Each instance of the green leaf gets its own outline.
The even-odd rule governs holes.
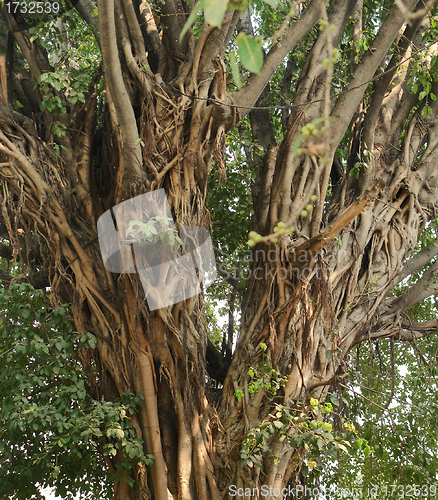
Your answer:
[[[166,237],[168,243],[172,246],[175,244],[175,238],[174,231],[172,230],[167,230],[166,233],[167,236]]]
[[[204,5],[205,19],[210,25],[220,27],[226,12],[228,5],[228,1],[220,0],[204,0]]]
[[[263,53],[261,47],[257,43],[254,37],[245,35],[241,33],[236,40],[239,46],[238,51],[241,61],[245,68],[254,73],[258,74],[262,68],[263,62]]]
[[[337,447],[341,450],[348,454],[349,454],[349,451],[346,446],[340,443],[337,443]]]
[[[299,150],[302,138],[302,134],[299,134],[296,138],[294,142],[293,149],[294,154],[298,154],[298,150]]]
[[[339,405],[339,400],[336,396],[332,395],[329,398],[332,404],[336,407],[340,406]],[[348,407],[348,403],[346,403],[347,405]],[[344,401],[345,403],[345,400]]]
[[[179,41],[183,41],[182,40],[189,29],[192,26],[195,21],[198,14],[203,4],[203,1],[199,1],[193,8],[188,19],[187,20],[180,34]]]
[[[241,82],[240,75],[238,65],[234,56],[233,52],[230,52],[230,65],[232,73],[233,79],[238,89],[240,90],[242,85],[241,86]]]
[[[60,81],[54,80],[51,82],[53,87],[58,91],[60,91],[62,88],[62,83]]]
[[[269,5],[274,8],[277,6],[277,0],[262,0]]]
[[[430,68],[432,73],[436,71],[438,71],[438,58],[437,56],[433,56],[431,60]]]

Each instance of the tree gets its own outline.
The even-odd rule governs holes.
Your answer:
[[[105,460],[114,477],[114,499],[156,498],[218,499],[238,488],[267,486],[272,492],[297,483],[313,464],[305,452],[320,443],[345,448],[321,420],[332,404],[324,403],[331,386],[345,378],[348,352],[363,341],[388,337],[402,343],[436,333],[437,321],[411,322],[406,315],[408,309],[436,292],[437,247],[433,244],[411,256],[421,233],[437,214],[436,158],[437,74],[435,3],[331,0],[330,5],[314,0],[293,10],[286,3],[204,2],[115,0],[77,1],[65,8],[55,2],[31,5],[4,2],[0,13],[4,22],[0,140],[2,199],[3,257],[19,260],[35,287],[50,287],[53,306],[69,303],[76,332],[92,332],[97,346],[82,346],[81,359],[91,400],[114,402],[129,394],[145,400],[129,418],[130,431],[142,445],[142,456],[130,455],[123,440],[129,429],[110,434]],[[239,337],[233,353],[229,340],[220,354],[208,338],[203,294],[152,312],[147,308],[141,282],[137,274],[112,274],[104,268],[95,223],[106,210],[137,195],[164,188],[177,226],[211,227],[206,202],[209,174],[214,164],[224,179],[227,138],[240,134],[247,167],[253,171],[250,245],[252,251],[242,308]],[[401,295],[391,296],[392,288],[417,272],[421,276]],[[143,457],[154,456],[149,468]],[[53,13],[62,18],[55,27]],[[211,378],[219,384],[211,391]]]

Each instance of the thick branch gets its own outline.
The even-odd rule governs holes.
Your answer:
[[[250,111],[249,116],[251,127],[253,141],[259,145],[265,151],[267,151],[268,147],[276,145],[275,133],[270,114],[268,109],[258,109]],[[269,105],[268,99],[269,91],[269,86],[266,86],[256,104],[261,107]]]
[[[396,277],[394,281],[394,285],[398,283],[413,273],[418,271],[430,262],[432,258],[438,255],[438,239],[433,241],[431,246],[423,249],[420,252],[404,263],[403,269],[400,272]]]
[[[316,252],[322,248],[330,241],[356,217],[359,215],[366,206],[377,194],[381,188],[381,184],[378,182],[376,186],[362,197],[357,199],[340,214],[322,231],[314,237],[302,243],[293,249],[297,254],[304,251]]]
[[[146,53],[143,36],[142,34],[132,0],[121,0],[122,5],[130,35],[132,45],[135,51],[135,55],[139,58],[143,65],[145,62]]]
[[[362,21],[363,13],[363,0],[358,0],[355,6],[351,17],[353,22],[352,31],[352,44],[351,65],[351,69],[353,73],[358,61],[357,51],[359,50],[359,42],[363,35]]]
[[[294,47],[313,27],[319,20],[321,16],[320,8],[320,4],[318,0],[313,0],[303,15],[298,22],[292,24],[269,52],[266,58],[262,68],[258,75],[254,74],[249,79],[247,85],[232,96],[232,102],[238,106],[243,106],[239,110],[240,120],[248,113],[250,107],[254,105],[273,74],[278,68],[283,59]]]
[[[422,338],[434,334],[438,333],[438,320],[433,320],[425,322],[402,322],[402,328],[397,339],[407,341],[413,341],[417,339]]]
[[[6,8],[2,8],[0,12],[8,27],[9,32],[13,34],[29,66],[30,73],[32,77],[35,93],[40,104],[42,99],[38,85],[38,79],[42,73],[51,71],[52,69],[49,63],[47,55],[43,48],[34,41],[31,41],[31,35],[21,26],[17,22],[13,16],[7,12]]]
[[[189,10],[188,5],[178,0],[167,0],[160,5],[162,16],[160,21],[163,26],[163,34],[170,46],[170,51],[169,52],[176,56],[183,54],[183,41],[180,41],[179,37],[183,27],[190,12],[186,12]],[[185,12],[187,16],[184,15]]]
[[[411,307],[438,291],[438,284],[433,282],[436,278],[438,269],[438,260],[436,260],[416,283],[412,286],[405,293],[398,297],[388,299],[386,303],[392,310],[406,311]]]
[[[142,31],[144,40],[148,51],[148,60],[152,71],[157,72],[159,58],[160,46],[161,43],[154,17],[149,2],[146,0],[142,0],[139,7],[139,11],[140,27]]]
[[[97,42],[100,47],[100,35],[99,22],[98,17],[93,14],[97,10],[97,6],[94,0],[72,0],[72,3],[80,15],[84,20],[90,27]]]
[[[413,24],[413,26],[408,26],[400,40],[396,52],[391,59],[385,71],[383,76],[374,83],[374,90],[372,100],[370,106],[368,107],[363,127],[364,129],[364,142],[371,151],[374,145],[374,132],[385,95],[397,69],[398,65],[401,61],[405,57],[419,26],[421,25],[422,20],[418,19]]]
[[[394,6],[389,13],[374,41],[372,45],[365,55],[353,74],[349,84],[345,90],[337,100],[331,114],[335,119],[335,126],[331,127],[331,146],[335,148],[342,138],[354,114],[362,99],[367,86],[381,63],[406,20],[396,5]],[[407,8],[412,9],[416,4],[418,0],[409,0],[407,3]]]
[[[139,136],[135,116],[124,81],[117,46],[114,11],[114,0],[99,0],[98,4],[101,30],[101,45],[104,67],[106,83],[109,89],[115,108],[120,129],[125,174],[123,177],[123,181],[127,187],[133,182],[139,182],[142,177],[142,160]]]
[[[412,342],[430,335],[436,335],[438,331],[438,321],[434,320],[426,322],[404,322],[400,325],[395,324],[390,328],[379,329],[369,334],[362,336],[362,338],[356,341],[354,345],[366,340],[374,340],[383,338],[394,337],[397,341],[408,342]]]

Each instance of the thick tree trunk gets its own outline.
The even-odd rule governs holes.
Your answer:
[[[245,437],[274,411],[277,405],[305,407],[310,397],[323,401],[330,386],[345,377],[345,361],[350,348],[365,339],[389,336],[408,340],[435,330],[436,325],[418,325],[407,332],[403,312],[418,299],[434,292],[431,276],[400,298],[387,298],[391,288],[406,276],[405,260],[414,247],[420,232],[437,208],[435,167],[438,153],[432,138],[437,101],[431,103],[433,114],[421,120],[417,109],[405,130],[403,123],[418,98],[406,91],[401,98],[399,86],[406,90],[405,75],[396,75],[390,62],[390,77],[378,80],[368,111],[357,114],[367,82],[372,78],[405,21],[396,6],[390,11],[373,47],[356,66],[349,90],[333,103],[323,96],[330,87],[323,61],[327,56],[327,40],[324,31],[317,39],[301,74],[294,104],[283,143],[268,148],[254,188],[255,230],[266,238],[254,248],[239,338],[218,402],[208,390],[207,341],[202,294],[172,306],[149,312],[140,278],[135,274],[116,275],[104,269],[95,222],[107,209],[134,196],[164,188],[177,225],[211,227],[205,204],[206,184],[213,156],[221,168],[225,134],[255,103],[276,66],[321,17],[320,5],[313,1],[302,18],[271,51],[260,74],[251,76],[248,86],[231,96],[226,92],[226,76],[222,60],[240,13],[228,10],[221,30],[205,25],[198,41],[191,33],[178,40],[186,16],[165,15],[184,11],[186,4],[166,1],[162,6],[165,31],[160,40],[155,22],[139,26],[149,7],[144,0],[137,11],[129,0],[102,0],[98,2],[100,26],[95,26],[101,45],[105,75],[106,110],[103,129],[95,136],[96,97],[91,90],[84,105],[77,104],[65,118],[70,130],[65,137],[56,139],[63,148],[59,156],[41,139],[30,119],[2,107],[0,139],[3,220],[15,248],[30,265],[31,239],[18,242],[16,228],[43,239],[47,248],[39,265],[49,267],[53,303],[71,302],[76,330],[93,332],[97,339],[96,351],[82,353],[94,398],[113,400],[128,392],[144,397],[142,408],[131,417],[131,427],[155,460],[150,468],[137,464],[131,476],[137,480],[132,489],[121,476],[114,484],[114,500],[221,499],[237,488],[268,486],[273,489],[295,484],[306,453],[290,439],[278,440],[279,433],[267,436],[259,467],[241,466],[241,447]],[[352,122],[349,170],[368,149],[370,159],[363,163],[358,180],[346,172],[326,201],[334,152]],[[328,13],[333,46],[337,46],[356,2],[333,1]],[[284,379],[274,396],[266,383],[251,395],[249,367],[258,368],[261,362]],[[329,114],[335,118],[324,134],[305,143],[301,155],[292,148],[304,125]],[[22,32],[14,31],[36,82],[38,71],[48,71],[31,41],[30,50]],[[407,28],[397,47],[399,61],[407,53],[419,23]],[[280,220],[297,229],[274,244],[269,236]],[[110,471],[115,472],[127,460],[120,451],[115,457],[106,456]],[[315,193],[319,197],[310,216],[302,218],[301,211]],[[410,261],[409,273],[422,267],[424,258]],[[12,26],[15,21],[4,9],[1,16]],[[415,168],[418,152],[427,139],[427,146]],[[53,117],[43,114],[48,129]],[[146,45],[154,57],[145,58]]]

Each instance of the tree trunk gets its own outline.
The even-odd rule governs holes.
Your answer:
[[[366,111],[362,105],[364,92],[406,21],[396,6],[391,9],[370,50],[357,62],[348,88],[335,100],[326,97],[331,87],[323,61],[328,56],[327,31],[320,32],[302,70],[283,142],[268,148],[254,186],[254,228],[264,239],[254,247],[238,342],[217,402],[208,385],[207,338],[202,294],[150,312],[138,274],[114,274],[105,269],[98,241],[96,222],[106,210],[137,195],[164,188],[177,226],[211,227],[205,203],[207,181],[213,157],[222,169],[225,135],[257,101],[275,68],[322,16],[319,2],[313,1],[293,29],[287,28],[280,43],[272,48],[259,75],[253,75],[243,89],[230,95],[226,86],[225,50],[238,22],[240,11],[227,11],[220,30],[205,24],[198,40],[190,30],[180,41],[179,35],[185,23],[187,3],[165,1],[161,8],[163,31],[159,34],[146,1],[98,0],[99,24],[95,26],[102,52],[106,100],[101,128],[96,132],[98,74],[83,104],[79,102],[59,118],[69,132],[61,137],[50,132],[54,117],[46,110],[42,116],[46,139],[29,118],[2,105],[0,140],[2,188],[2,219],[15,250],[32,271],[30,251],[36,240],[41,258],[34,266],[48,269],[53,303],[71,302],[76,330],[95,333],[98,348],[82,355],[95,399],[115,400],[127,392],[144,397],[142,408],[131,417],[131,427],[155,460],[150,468],[138,463],[131,475],[136,481],[133,488],[125,481],[126,471],[114,484],[114,499],[220,499],[240,488],[271,487],[269,498],[277,499],[282,488],[296,485],[305,454],[304,447],[295,445],[293,427],[289,428],[291,438],[280,440],[280,431],[268,436],[258,462],[241,464],[241,449],[250,431],[269,419],[278,406],[309,409],[309,397],[323,401],[331,385],[345,377],[347,355],[351,347],[367,339],[388,337],[406,341],[436,331],[436,325],[405,325],[406,308],[435,291],[433,266],[423,281],[401,297],[388,298],[388,292],[407,275],[425,265],[419,256],[405,263],[427,221],[431,219],[437,207],[435,167],[438,153],[433,136],[438,104],[431,102],[432,113],[421,119],[421,107],[404,123],[419,98],[407,89],[407,72],[395,74],[396,64],[408,54],[421,19],[406,27],[384,76],[374,82],[374,92]],[[28,62],[39,104],[46,98],[37,75],[52,71],[47,59],[24,29],[16,29],[18,21],[3,8],[2,14]],[[338,46],[356,2],[335,0],[328,11],[332,46]],[[328,196],[336,150],[348,129],[350,146],[347,170]],[[293,147],[304,125],[329,115],[333,118],[323,133],[302,142],[300,154]],[[262,385],[250,394],[252,379],[248,369],[262,367],[269,372]],[[291,236],[280,236],[277,244],[271,236],[279,222],[297,228]],[[110,471],[116,471],[128,459],[121,453],[106,457]],[[318,198],[307,218],[300,214],[313,195]],[[349,174],[359,160],[359,178]],[[238,498],[259,498],[252,491]],[[51,143],[62,147],[57,156]],[[271,391],[278,375],[278,391]],[[20,238],[18,228],[29,236]]]

